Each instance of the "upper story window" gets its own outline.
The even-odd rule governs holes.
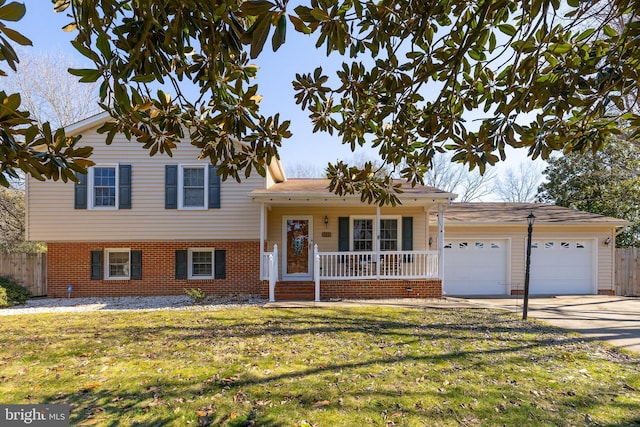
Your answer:
[[[207,195],[206,175],[207,169],[203,166],[182,166],[181,169],[180,179],[181,178],[180,186],[181,194],[180,198],[181,204],[181,208],[205,208]]]
[[[116,209],[118,204],[117,166],[92,167],[89,171],[90,176],[91,208],[97,209],[106,208]]]
[[[185,164],[181,165],[165,165],[165,209],[199,210],[215,208],[221,208],[220,183],[220,178],[216,172],[216,168],[206,164]]]
[[[112,165],[98,165],[89,168],[87,174],[76,173],[78,181],[75,185],[74,192],[74,209],[93,209],[98,210],[109,209],[113,210],[120,209],[131,209],[132,179],[132,166],[124,164],[114,164]]]

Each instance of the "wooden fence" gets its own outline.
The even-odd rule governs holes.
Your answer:
[[[617,248],[616,253],[615,280],[615,294],[623,296],[640,296],[640,248]]]
[[[45,296],[47,293],[47,285],[46,281],[47,273],[46,253],[31,254],[23,253],[13,253],[11,254],[0,254],[0,276],[10,277],[15,281],[30,290],[34,296]]]

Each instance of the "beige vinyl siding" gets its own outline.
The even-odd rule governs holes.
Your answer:
[[[104,137],[93,131],[85,131],[81,142],[94,148],[93,161],[97,164],[132,164],[132,209],[114,210],[74,210],[74,184],[50,181],[42,182],[32,179],[28,179],[27,212],[27,239],[45,241],[157,240],[259,240],[260,205],[252,201],[248,194],[251,190],[265,188],[265,178],[255,174],[240,184],[231,179],[221,183],[221,209],[187,210],[165,209],[165,164],[207,164],[207,160],[196,160],[200,150],[188,143],[180,144],[170,157],[166,155],[149,156],[148,151],[136,142],[128,142],[122,137],[109,146],[104,144]]]
[[[542,240],[546,238],[555,240],[564,238],[574,240],[583,240],[592,242],[596,251],[597,265],[597,290],[613,290],[613,263],[614,252],[612,243],[608,246],[604,244],[605,239],[613,234],[610,226],[552,226],[539,224],[534,226],[533,240]],[[526,223],[522,227],[474,226],[457,226],[445,223],[445,239],[509,239],[511,247],[510,252],[511,261],[510,274],[510,285],[512,290],[519,290],[524,288],[527,229]],[[432,234],[434,229],[432,224]]]

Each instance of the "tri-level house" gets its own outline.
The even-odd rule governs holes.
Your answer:
[[[613,264],[615,232],[627,222],[563,208],[533,204],[452,204],[455,195],[430,187],[404,188],[398,207],[363,204],[358,196],[337,196],[327,190],[327,180],[287,179],[278,159],[269,164],[266,178],[254,174],[240,183],[221,180],[207,160],[197,160],[198,150],[187,142],[179,146],[171,157],[159,155],[152,157],[138,144],[118,136],[109,147],[97,130],[109,117],[100,114],[66,128],[69,134],[82,133],[82,143],[94,147],[94,165],[78,184],[27,179],[27,239],[48,243],[48,296],[100,296],[184,294],[186,289],[199,288],[211,295],[258,294],[270,299],[413,298],[437,298],[443,295],[514,294],[522,292],[527,216],[532,211],[536,217],[532,256],[531,293],[560,294],[613,293]]]

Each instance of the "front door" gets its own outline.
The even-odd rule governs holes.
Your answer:
[[[283,252],[283,278],[286,280],[311,280],[312,274],[312,217],[285,217],[283,220],[283,242],[285,250]]]

